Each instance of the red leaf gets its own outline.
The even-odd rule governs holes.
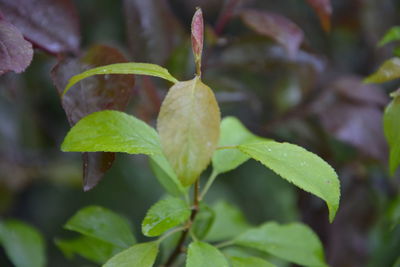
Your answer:
[[[192,20],[191,29],[191,37],[193,53],[195,57],[195,59],[200,60],[201,58],[203,48],[204,24],[203,19],[202,12],[200,8],[198,8],[195,13]]]
[[[2,74],[9,71],[13,71],[19,73],[25,70],[32,60],[33,54],[32,44],[24,39],[21,33],[15,26],[8,22],[0,18],[0,74]]]
[[[94,112],[107,109],[124,110],[130,98],[134,84],[134,75],[97,75],[88,78],[75,85],[62,99],[62,105],[67,115],[70,124],[73,125],[82,118]],[[56,65],[52,71],[52,77],[60,96],[63,91],[70,77],[83,71],[90,68],[109,64],[127,62],[124,56],[117,50],[108,46],[96,45],[91,48],[82,58],[70,58],[62,60]],[[84,190],[86,191],[91,189],[99,182],[103,175],[111,166],[114,160],[114,153],[100,153],[84,153],[83,157],[84,163]]]
[[[355,76],[346,76],[335,79],[326,95],[317,102],[315,109],[325,130],[339,140],[354,146],[363,153],[371,157],[379,160],[386,161],[387,157],[387,146],[384,137],[382,123],[382,107],[387,103],[388,99],[380,87],[363,84],[362,79]]]
[[[163,66],[175,47],[180,41],[183,30],[171,10],[168,1],[152,0],[124,0],[124,7],[126,23],[128,41],[134,61],[155,63]]]
[[[286,48],[290,57],[294,57],[297,53],[302,42],[304,38],[304,34],[302,30],[294,23],[290,20],[280,15],[268,12],[248,9],[241,12],[241,17],[246,24],[252,29],[258,33],[269,37],[273,39]]]
[[[15,25],[22,33],[24,37],[40,48],[54,54],[66,52],[76,52],[79,48],[79,28],[77,16],[77,12],[73,3],[71,0],[32,0],[28,1],[24,0],[0,0],[0,9],[5,19]]]
[[[328,32],[330,31],[331,23],[330,18],[331,20],[332,10],[331,1],[329,0],[307,0],[307,1],[312,7],[316,12],[319,17],[322,26],[325,31]]]

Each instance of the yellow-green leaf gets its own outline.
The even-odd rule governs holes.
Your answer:
[[[157,126],[163,151],[182,184],[187,187],[193,183],[207,166],[216,147],[219,139],[220,113],[218,105],[213,92],[210,88],[201,82],[200,78],[196,76],[193,80],[186,81],[177,83],[171,88],[162,104],[158,119],[158,124]]]
[[[340,193],[340,183],[337,175],[331,166],[318,156],[310,152],[299,146],[287,143],[280,143],[273,141],[267,141],[265,142],[246,144],[238,146],[241,151],[247,154],[275,172],[285,179],[306,191],[311,193],[321,198],[326,201],[329,211],[329,218],[331,222],[334,218],[339,205]]]
[[[138,244],[131,247],[121,252],[113,257],[102,266],[104,267],[152,267],[155,261],[156,257],[158,253],[158,242],[154,241],[155,242],[150,242]]]
[[[400,58],[398,57],[394,57],[384,62],[375,73],[372,74],[365,79],[364,82],[369,83],[381,83],[400,78]]]
[[[71,77],[63,93],[63,95],[75,84],[80,81],[86,78],[94,75],[115,74],[131,74],[146,75],[153,76],[165,79],[174,83],[178,82],[168,71],[168,70],[158,65],[147,63],[135,63],[132,62],[128,63],[119,63],[107,65],[90,69],[75,76]]]
[[[388,106],[386,107],[383,119],[384,125],[384,130],[385,136],[390,148],[389,167],[391,175],[393,175],[400,163],[400,96],[396,96]]]

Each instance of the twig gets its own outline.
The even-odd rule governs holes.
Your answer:
[[[194,188],[194,195],[192,211],[188,224],[187,228],[183,231],[177,245],[164,266],[167,267],[171,266],[179,255],[180,253],[184,251],[184,243],[187,237],[193,223],[198,212],[199,208],[199,197],[200,199],[199,190],[200,192],[199,187],[200,187],[199,183],[199,179],[195,181]]]

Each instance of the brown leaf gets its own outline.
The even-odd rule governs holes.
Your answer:
[[[0,18],[0,75],[9,71],[13,71],[19,73],[25,70],[32,60],[33,54],[32,44],[24,39],[21,33],[15,26],[8,22]]]
[[[273,39],[280,44],[285,47],[290,57],[294,57],[297,53],[302,42],[304,38],[304,33],[297,25],[287,18],[277,14],[265,11],[261,11],[257,10],[247,9],[240,13],[241,17],[245,23],[252,29],[259,34],[267,36]]]
[[[306,0],[309,4],[315,11],[319,17],[322,27],[326,32],[329,32],[331,27],[331,21],[330,21],[332,13],[332,8],[331,1],[329,0]]]
[[[40,48],[51,53],[56,54],[66,52],[76,52],[79,48],[80,37],[79,36],[79,28],[77,14],[74,4],[71,0],[32,0],[28,1],[24,0],[0,0],[0,9],[5,19],[15,25],[22,33],[24,37]]]
[[[97,75],[86,79],[75,85],[62,99],[62,105],[66,113],[71,126],[78,122],[82,118],[94,112],[107,109],[120,110],[124,109],[129,101],[134,84],[134,79],[133,75]],[[85,55],[79,58],[71,58],[65,59],[59,62],[52,71],[52,77],[59,93],[61,95],[70,77],[83,71],[89,68],[116,63],[120,63],[127,62],[124,56],[117,50],[109,46],[96,45],[89,49]],[[100,180],[104,174],[111,166],[114,159],[114,153],[83,153],[84,167],[84,190],[87,191],[94,187]]]

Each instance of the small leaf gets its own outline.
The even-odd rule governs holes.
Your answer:
[[[64,254],[68,258],[73,258],[74,254],[80,255],[84,258],[99,264],[103,264],[109,259],[116,254],[122,251],[122,248],[95,238],[88,236],[81,236],[74,239],[67,240],[57,239],[55,241],[56,244]]]
[[[329,32],[331,27],[331,21],[330,21],[332,13],[332,9],[331,0],[307,0],[307,1],[312,7],[315,10],[319,17],[322,26],[325,32]]]
[[[170,74],[169,74],[168,70],[159,66],[154,64],[144,63],[134,63],[118,63],[99,67],[88,70],[72,77],[70,80],[63,93],[64,96],[72,86],[78,82],[86,78],[94,75],[115,74],[130,74],[147,75],[162,78],[175,83],[179,82]]]
[[[283,178],[294,184],[302,189],[315,195],[326,201],[329,211],[329,218],[332,222],[339,206],[340,190],[340,184],[337,175],[330,165],[316,155],[298,146],[287,143],[280,143],[272,141],[240,145],[239,149],[275,172]]]
[[[203,48],[204,36],[204,25],[202,12],[200,8],[198,8],[195,13],[192,19],[191,30],[191,34],[192,48],[196,66],[197,74],[201,74],[201,60]]]
[[[168,193],[174,196],[180,196],[186,193],[185,189],[182,185],[175,173],[168,161],[163,154],[156,155],[150,155],[150,165],[156,177],[159,182],[165,189]]]
[[[230,259],[232,263],[232,267],[272,267],[276,266],[260,258],[254,257],[245,257],[247,258],[241,257],[230,257]]]
[[[79,48],[80,38],[79,32],[78,13],[72,0],[44,0],[36,1],[14,0],[0,0],[0,9],[5,19],[13,24],[21,31],[25,38],[29,40],[37,47],[54,54],[69,52],[77,52]]]
[[[109,243],[122,248],[125,248],[130,246],[136,242],[129,225],[128,220],[109,210],[98,206],[88,206],[80,210],[71,218],[68,221],[64,227],[69,230],[78,232],[84,235],[92,237]]]
[[[239,145],[244,144],[249,142],[260,141],[264,139],[251,133],[237,118],[233,117],[226,117],[221,121],[220,132],[219,147],[227,147]],[[236,168],[240,165],[247,161],[250,157],[246,154],[237,149],[221,149],[215,151],[212,160],[214,170],[218,173],[222,173],[227,172]]]
[[[196,76],[193,80],[177,83],[170,89],[161,107],[157,124],[163,151],[178,177],[184,186],[189,186],[196,180],[209,163],[212,155],[217,145],[219,136],[220,117],[220,113],[218,105],[212,90],[207,86],[201,82],[200,78]]]
[[[241,17],[246,24],[252,29],[256,32],[262,35],[269,37],[273,39],[284,47],[285,47],[290,57],[294,57],[297,53],[302,42],[304,38],[304,34],[302,30],[294,23],[285,17],[280,15],[264,11],[248,9],[241,12]]]
[[[46,265],[45,248],[45,243],[43,238],[37,230],[31,226],[19,221],[13,220],[8,220],[0,222],[0,245],[3,246],[8,257],[16,267],[43,267]]]
[[[364,78],[364,82],[369,83],[382,83],[393,80],[399,78],[400,78],[400,58],[396,57],[390,59],[385,61],[379,68],[376,72],[372,74],[365,79]]]
[[[230,239],[247,230],[250,226],[246,220],[241,210],[227,202],[223,201],[220,201],[212,206],[215,216],[214,222],[211,228],[206,236],[206,240],[212,242],[225,240]]]
[[[159,201],[150,208],[145,217],[142,223],[142,231],[144,235],[152,237],[160,235],[166,231],[174,227],[183,223],[189,219],[191,212],[189,207],[186,202],[181,199],[172,197],[167,198]]]
[[[198,239],[202,240],[206,236],[211,228],[214,222],[215,216],[215,212],[207,205],[203,202],[200,202],[200,207],[196,217],[193,223],[193,227],[192,227],[194,234]]]
[[[395,26],[391,28],[386,32],[386,33],[383,38],[382,38],[378,44],[378,46],[382,47],[383,46],[391,42],[395,41],[399,41],[400,39],[400,26]]]
[[[186,263],[186,267],[202,267],[207,266],[224,267],[228,267],[229,265],[223,254],[219,250],[213,246],[207,243],[196,241],[198,242],[193,242],[189,245],[187,258]]]
[[[269,222],[258,227],[247,231],[239,236],[235,240],[235,244],[259,250],[273,255],[297,264],[307,266],[327,266],[324,259],[324,254],[322,245],[316,234],[308,227],[304,224],[296,223],[280,225],[274,222]]]
[[[390,103],[385,110],[383,121],[384,125],[384,130],[385,136],[390,148],[390,152],[389,163],[390,174],[393,175],[400,164],[400,119],[399,121],[400,115],[400,96],[396,96]]]
[[[103,267],[152,267],[155,261],[158,251],[158,242],[148,242],[147,243],[143,243],[135,245],[127,249],[116,255],[104,264]]]
[[[15,26],[8,22],[0,18],[0,75],[9,71],[13,71],[17,73],[21,73],[28,67],[31,62],[33,55],[33,51],[31,43],[25,40],[20,32]]]
[[[98,152],[102,151],[111,152],[122,152],[134,154],[156,154],[161,153],[158,137],[156,131],[144,122],[122,112],[107,110],[90,114],[81,120],[69,131],[62,144],[61,149],[66,152]]]

